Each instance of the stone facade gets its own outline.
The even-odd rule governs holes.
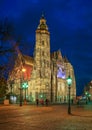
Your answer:
[[[72,79],[71,92],[71,99],[76,97],[76,84],[73,66],[71,64],[66,57],[62,57],[61,51],[59,50],[52,53],[50,53],[50,34],[48,30],[48,26],[46,25],[46,21],[44,17],[42,16],[40,20],[40,22],[36,31],[36,40],[34,52],[34,56],[33,57],[22,55],[18,50],[18,57],[16,61],[15,62],[14,68],[10,74],[8,79],[9,87],[9,91],[16,94],[18,97],[20,94],[19,88],[23,87],[22,86],[21,84],[24,82],[27,82],[28,86],[28,88],[23,90],[23,97],[27,96],[26,97],[26,99],[33,102],[37,99],[35,98],[44,99],[44,101],[47,97],[51,102],[67,102],[68,100],[68,87],[66,82],[66,78],[70,75]],[[26,70],[24,73],[22,70],[24,67]],[[13,84],[12,82],[13,80]]]

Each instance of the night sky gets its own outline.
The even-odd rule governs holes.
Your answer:
[[[81,95],[84,86],[91,80],[92,80],[92,33],[92,0],[0,0],[0,20],[2,20],[6,18],[14,24],[16,37],[20,35],[26,46],[27,49],[22,48],[21,51],[25,54],[32,55],[33,53],[35,42],[35,31],[39,23],[42,13],[43,12],[45,17],[47,21],[47,24],[49,28],[51,39],[50,38],[51,46],[51,52],[60,49],[62,53],[62,55],[67,57],[71,63],[73,65],[76,78],[77,88],[77,95]]]

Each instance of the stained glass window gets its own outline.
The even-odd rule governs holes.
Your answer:
[[[57,76],[57,78],[60,78],[65,79],[66,76],[64,67],[62,65],[58,65]]]

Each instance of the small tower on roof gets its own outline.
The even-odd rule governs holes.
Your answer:
[[[40,24],[39,24],[37,29],[40,30],[48,30],[48,25],[47,27],[46,21],[43,14],[42,15],[40,20]]]

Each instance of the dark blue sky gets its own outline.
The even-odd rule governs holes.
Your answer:
[[[4,19],[7,16],[10,21],[12,21],[15,27],[15,31],[17,36],[20,35],[23,39],[28,47],[25,51],[23,48],[23,52],[26,54],[32,55],[34,49],[35,41],[35,31],[39,23],[39,20],[41,16],[42,12],[44,12],[45,17],[47,21],[47,25],[48,25],[51,37],[51,51],[58,50],[56,49],[61,49],[62,54],[63,56],[67,56],[74,68],[76,78],[77,86],[77,94],[81,94],[83,88],[92,78],[92,27],[92,1],[90,0],[0,0],[0,19]]]

